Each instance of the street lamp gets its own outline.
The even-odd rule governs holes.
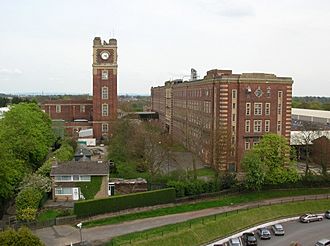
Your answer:
[[[79,227],[80,233],[80,245],[82,242],[82,223],[81,222],[77,224],[78,229]]]

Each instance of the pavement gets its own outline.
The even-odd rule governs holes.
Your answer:
[[[142,219],[111,225],[100,226],[91,228],[83,228],[81,232],[83,240],[86,240],[94,244],[98,244],[106,242],[112,238],[118,236],[134,232],[142,231],[166,225],[178,223],[190,220],[196,218],[208,216],[237,210],[273,204],[288,203],[288,202],[310,200],[329,198],[330,194],[320,195],[300,196],[283,198],[279,198],[266,200],[235,205],[218,207],[183,213]],[[34,231],[37,236],[47,245],[53,246],[62,245],[70,245],[70,243],[75,243],[80,241],[80,232],[78,228],[75,228],[69,225],[60,225],[39,229]]]

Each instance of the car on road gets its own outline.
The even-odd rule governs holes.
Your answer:
[[[252,232],[245,232],[247,233],[243,233],[242,237],[244,244],[244,245],[249,246],[254,245],[252,246],[257,245],[257,240],[254,233]]]
[[[260,239],[271,239],[271,235],[270,231],[266,228],[258,228],[257,231],[258,236],[259,234]]]
[[[316,246],[329,246],[330,244],[330,240],[328,239],[322,239],[318,241],[315,245]]]
[[[330,219],[330,210],[329,210],[327,211],[326,211],[324,216],[326,217],[324,218]]]
[[[321,221],[323,218],[323,216],[315,214],[305,214],[301,216],[300,216],[299,220],[304,223],[307,223],[317,221]]]
[[[228,242],[228,246],[243,246],[242,242],[240,238],[231,238]]]
[[[272,225],[272,227],[271,227],[273,232],[275,236],[284,236],[285,234],[285,232],[283,226],[280,224],[274,224],[276,225]]]

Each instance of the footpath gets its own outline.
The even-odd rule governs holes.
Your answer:
[[[273,204],[277,204],[308,200],[329,199],[330,194],[323,194],[321,195],[312,195],[278,198],[241,204],[235,205],[212,208],[176,214],[162,216],[136,220],[110,225],[101,226],[90,228],[82,228],[82,234],[83,240],[86,241],[92,242],[93,245],[107,242],[112,238],[118,236],[134,232],[142,231],[166,225],[184,222],[193,219],[227,212],[244,209]],[[80,230],[70,225],[60,225],[34,230],[35,233],[45,244],[50,246],[69,245],[80,241]]]

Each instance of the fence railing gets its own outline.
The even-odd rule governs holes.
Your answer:
[[[322,200],[330,198],[330,194],[321,194],[319,195],[299,196],[290,198],[286,198],[276,199],[265,201],[260,201],[248,204],[243,204],[233,205],[226,208],[226,211],[220,212],[216,212],[213,214],[208,216],[192,219],[188,221],[178,223],[169,225],[165,228],[160,228],[151,232],[142,232],[134,235],[134,237],[127,239],[118,239],[121,241],[117,241],[115,237],[109,245],[116,246],[125,245],[129,245],[135,242],[142,242],[154,238],[160,238],[165,235],[177,233],[183,230],[191,229],[194,226],[199,225],[206,224],[212,221],[216,221],[222,216],[227,216],[234,213],[238,214],[243,211],[256,208],[267,206],[289,203],[308,201],[315,200]],[[232,233],[236,233],[243,230],[241,229]],[[251,227],[256,225],[250,225]]]

